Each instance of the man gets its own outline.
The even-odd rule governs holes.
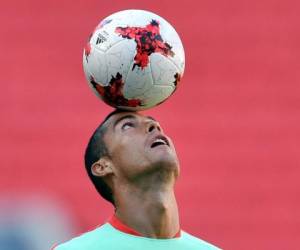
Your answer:
[[[179,173],[179,164],[172,140],[165,135],[158,122],[152,118],[139,113],[116,110],[110,114],[95,131],[90,140],[85,153],[85,163],[88,174],[99,193],[115,206],[115,213],[108,223],[56,247],[55,250],[144,250],[152,249],[161,250],[165,249],[176,250],[217,250],[218,248],[185,232],[180,229],[178,210],[173,188]]]

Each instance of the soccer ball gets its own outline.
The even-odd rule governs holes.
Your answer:
[[[83,58],[83,66],[85,75],[89,85],[95,94],[108,104],[116,108],[136,111],[150,108],[160,104],[168,98],[177,88],[184,71],[185,59],[183,46],[177,33],[173,27],[165,20],[161,17],[151,12],[140,10],[125,10],[110,15],[100,22],[91,35],[84,49]]]

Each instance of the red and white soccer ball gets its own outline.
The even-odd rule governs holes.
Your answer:
[[[95,94],[108,104],[114,107],[129,110],[141,110],[150,108],[160,104],[168,98],[177,88],[184,71],[185,63],[184,49],[180,39],[174,28],[165,20],[161,17],[151,12],[140,10],[125,10],[113,14],[102,20],[91,35],[87,44],[84,50],[83,59],[83,68],[89,85]]]

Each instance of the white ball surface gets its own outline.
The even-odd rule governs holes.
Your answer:
[[[142,10],[125,10],[113,14],[102,20],[91,35],[83,53],[83,66],[85,75],[89,85],[96,95],[108,104],[116,108],[131,110],[144,110],[158,105],[167,99],[176,89],[183,74],[185,65],[185,59],[183,45],[175,29],[163,18],[153,13]]]

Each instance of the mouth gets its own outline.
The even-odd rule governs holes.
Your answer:
[[[169,143],[168,139],[164,136],[160,135],[156,137],[155,138],[151,145],[151,148],[153,148],[164,145],[165,146],[170,146]]]

